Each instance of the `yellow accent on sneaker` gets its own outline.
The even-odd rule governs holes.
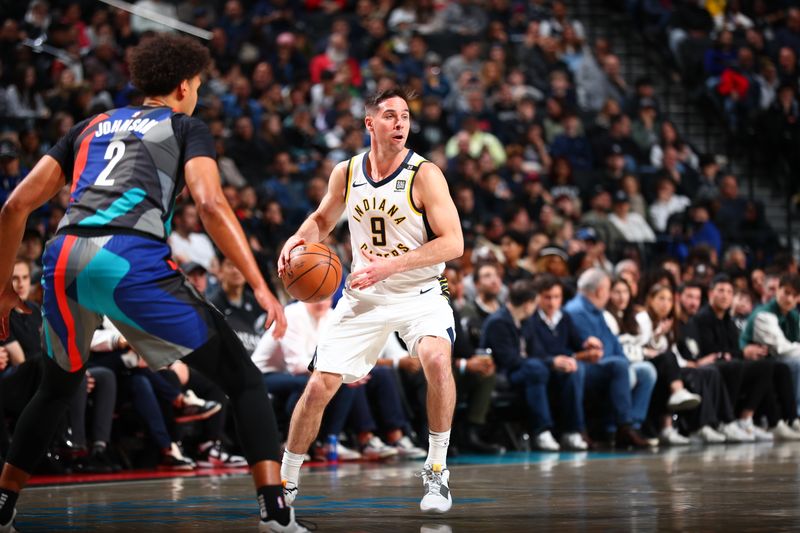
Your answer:
[[[438,463],[436,463],[431,466],[433,472],[437,473],[441,473],[443,469],[442,470],[442,465]]]

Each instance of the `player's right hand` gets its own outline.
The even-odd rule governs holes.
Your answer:
[[[263,289],[254,291],[254,295],[259,304],[267,312],[267,318],[264,327],[267,331],[274,323],[275,325],[272,334],[273,338],[277,340],[283,337],[287,327],[287,323],[282,305],[268,289]]]
[[[5,286],[0,293],[0,340],[6,340],[10,334],[9,319],[11,311],[15,309],[25,314],[30,314],[31,311],[13,289],[10,280]]]
[[[283,277],[287,266],[289,263],[289,257],[292,250],[296,247],[305,243],[305,240],[294,235],[285,242],[278,259],[278,273],[279,277]]]

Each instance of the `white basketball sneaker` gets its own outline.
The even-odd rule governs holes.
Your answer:
[[[304,533],[309,532],[309,529],[298,523],[295,519],[295,513],[294,509],[290,509],[290,520],[288,524],[284,526],[275,520],[266,521],[262,520],[259,521],[259,533]]]
[[[444,513],[450,510],[452,503],[452,498],[449,487],[449,470],[443,467],[439,464],[425,465],[421,475],[423,482],[425,493],[420,503],[420,508],[422,512],[439,513]]]

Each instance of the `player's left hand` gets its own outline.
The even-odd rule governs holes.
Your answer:
[[[368,265],[352,273],[350,279],[350,288],[355,289],[363,289],[371,286],[387,278],[395,272],[395,262],[391,259],[378,257],[361,249],[361,254],[367,260]]]
[[[9,323],[9,318],[11,311],[15,309],[25,314],[30,314],[31,310],[25,305],[23,301],[14,290],[10,280],[5,286],[0,293],[0,340],[4,340],[8,337],[10,332]]]
[[[279,339],[283,337],[287,328],[287,324],[282,305],[268,289],[264,288],[259,290],[254,290],[254,295],[260,306],[267,312],[267,317],[264,328],[268,330],[273,323],[276,324],[272,334],[274,339]]]

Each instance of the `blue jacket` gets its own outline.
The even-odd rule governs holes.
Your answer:
[[[480,347],[491,349],[495,363],[499,370],[507,373],[516,370],[524,361],[527,342],[522,333],[522,326],[517,326],[508,308],[504,306],[487,317],[482,327],[480,342]]]
[[[570,356],[582,349],[582,338],[571,318],[567,313],[563,313],[560,321],[555,330],[551,330],[549,326],[542,320],[538,311],[523,324],[523,332],[529,340],[527,344],[530,354],[545,361],[548,367],[552,368],[554,358],[559,355],[565,355]]]
[[[603,310],[597,308],[587,299],[583,295],[578,294],[564,306],[563,311],[569,314],[583,342],[590,336],[596,337],[603,343],[604,351],[604,357],[620,357],[625,358],[624,351],[618,340],[617,336],[613,334],[606,324],[603,314]]]

